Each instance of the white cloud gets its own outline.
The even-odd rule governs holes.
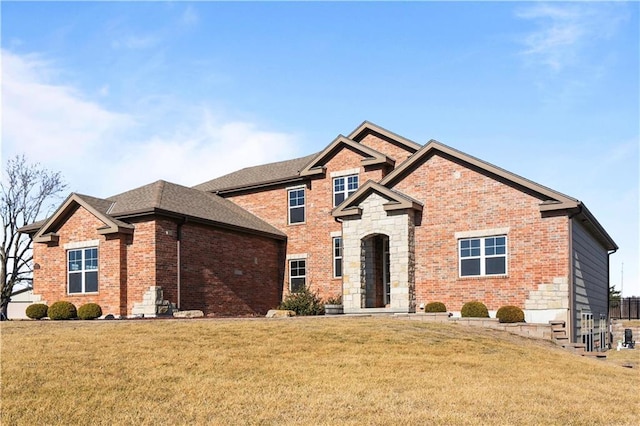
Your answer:
[[[522,19],[532,21],[537,24],[537,29],[527,35],[521,40],[525,47],[521,53],[527,58],[535,63],[540,63],[556,72],[560,71],[567,67],[578,63],[586,42],[598,38],[608,38],[613,34],[622,20],[626,19],[626,14],[620,13],[617,5],[586,3],[554,4],[536,3],[532,6],[521,9],[515,15]]]
[[[48,83],[56,74],[51,64],[37,56],[19,56],[2,49],[2,128],[3,154],[12,155],[19,152],[26,154],[29,159],[59,167],[64,164],[68,164],[70,158],[81,158],[91,155],[91,151],[113,132],[120,131],[133,124],[133,120],[126,115],[110,112],[91,102],[86,100],[72,87]]]
[[[18,153],[24,153],[31,162],[39,162],[49,169],[61,172],[69,184],[70,190],[101,197],[112,195],[159,179],[163,179],[186,185],[193,185],[245,166],[292,158],[298,154],[294,137],[290,135],[261,129],[254,124],[245,121],[216,119],[207,107],[186,105],[171,98],[171,110],[165,115],[172,120],[162,120],[150,115],[134,115],[129,112],[113,112],[90,100],[75,88],[54,82],[55,73],[51,64],[35,56],[21,56],[2,49],[2,146],[3,160]]]
[[[186,9],[184,11],[181,17],[181,24],[189,26],[194,25],[198,23],[199,19],[199,17],[195,9],[192,5],[188,5]]]
[[[253,124],[241,121],[221,122],[215,119],[209,109],[202,107],[200,116],[194,122],[194,126],[189,131],[177,131],[172,135],[167,137],[155,136],[128,149],[115,163],[111,171],[113,185],[124,188],[135,187],[158,179],[162,179],[191,186],[244,167],[293,157],[297,155],[295,151],[295,137],[286,134],[260,130]],[[135,173],[142,168],[145,173]]]
[[[111,46],[115,49],[121,48],[132,49],[145,49],[153,47],[160,43],[160,38],[153,36],[128,36],[119,38],[112,41]]]

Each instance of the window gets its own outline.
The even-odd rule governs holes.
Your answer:
[[[343,250],[342,245],[342,237],[333,237],[333,253],[334,277],[339,278],[337,277],[342,277],[342,254]]]
[[[98,292],[98,249],[94,247],[92,248],[86,248],[68,251],[68,294]]]
[[[301,291],[306,287],[306,260],[302,259],[295,260],[290,260],[290,291],[293,293]]]
[[[338,177],[333,179],[333,186],[334,206],[337,206],[343,202],[344,200],[358,189],[359,180],[358,175],[353,175],[351,176]]]
[[[495,236],[493,237],[460,239],[459,244],[460,268],[460,276],[473,276],[502,275],[506,274],[506,236]]]
[[[301,223],[305,223],[305,192],[304,188],[297,188],[288,190],[289,221],[290,224]]]

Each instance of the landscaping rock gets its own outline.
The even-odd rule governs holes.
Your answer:
[[[181,311],[173,312],[173,317],[176,318],[200,318],[204,317],[204,315],[203,311],[199,310],[184,310],[186,311]]]
[[[266,315],[266,318],[276,318],[289,317],[296,316],[296,312],[289,310],[278,310],[272,309],[274,310],[269,310]]]

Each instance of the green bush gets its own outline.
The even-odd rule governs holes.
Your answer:
[[[58,301],[51,305],[48,309],[47,313],[49,318],[53,320],[66,320],[78,317],[76,307],[72,303],[65,301]]]
[[[481,302],[477,301],[467,302],[467,303],[463,305],[461,312],[461,317],[485,318],[489,318],[488,308]]]
[[[432,303],[428,303],[425,307],[425,312],[430,313],[434,313],[447,312],[445,304],[441,302],[430,302]]]
[[[98,304],[94,303],[88,303],[81,306],[80,307],[77,312],[78,317],[83,320],[92,320],[98,318],[102,315],[102,309]]]
[[[284,301],[280,304],[279,309],[295,311],[297,315],[324,315],[324,304],[316,292],[312,292],[307,286],[304,289],[298,292],[292,293],[286,296]]]
[[[27,307],[25,312],[28,318],[39,320],[47,316],[48,307],[46,304],[38,303],[36,304],[32,304]]]
[[[500,323],[515,323],[524,322],[524,313],[522,309],[516,306],[509,305],[500,307],[496,314],[496,318],[498,318]]]

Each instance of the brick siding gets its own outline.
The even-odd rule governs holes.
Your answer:
[[[393,187],[398,190],[423,202],[424,206],[420,225],[415,228],[415,276],[417,304],[438,301],[445,303],[450,311],[458,311],[466,301],[477,300],[484,302],[490,310],[497,309],[506,304],[512,304],[523,308],[530,291],[536,291],[541,284],[552,283],[556,277],[569,277],[568,253],[569,235],[567,216],[543,217],[539,209],[540,200],[493,178],[439,155],[434,155]],[[508,275],[504,277],[459,277],[458,264],[458,244],[454,233],[508,227]]]
[[[79,307],[86,303],[99,303],[105,313],[120,314],[121,308],[120,290],[121,282],[121,270],[118,264],[123,247],[119,238],[107,238],[98,234],[97,228],[104,226],[102,222],[86,210],[80,207],[70,216],[57,232],[60,236],[58,245],[40,243],[34,244],[34,262],[41,266],[34,271],[34,294],[40,295],[49,305],[60,300],[66,300]],[[86,294],[67,294],[67,256],[64,245],[71,242],[80,242],[94,240],[99,240],[98,251],[99,260],[98,269],[98,292]]]
[[[150,218],[134,220],[135,230],[133,236],[123,234],[100,236],[96,229],[105,225],[81,206],[75,210],[57,232],[61,236],[58,244],[34,244],[34,261],[42,266],[34,271],[34,293],[50,304],[59,300],[67,300],[78,306],[88,302],[98,303],[105,314],[130,315],[134,304],[142,301],[143,295],[151,285],[162,286],[164,299],[177,304],[177,235],[178,221],[172,219]],[[181,309],[201,309],[208,315],[262,315],[281,302],[285,243],[269,238],[189,223],[182,226],[181,257]],[[67,268],[65,243],[98,240],[99,264],[98,292],[93,294],[67,295]]]
[[[288,203],[287,186],[280,186],[271,189],[229,196],[230,200],[276,227],[288,235],[287,255],[306,254],[307,284],[323,298],[342,294],[342,278],[333,278],[333,269],[332,232],[341,232],[341,224],[335,220],[331,214],[333,207],[333,179],[330,173],[359,168],[359,184],[362,185],[368,180],[378,181],[384,176],[382,167],[362,167],[362,155],[350,149],[341,149],[325,163],[326,171],[324,177],[306,181],[305,186],[306,219],[304,224],[288,224]],[[283,293],[287,294],[289,289],[288,264],[286,268],[286,273],[283,285]]]

